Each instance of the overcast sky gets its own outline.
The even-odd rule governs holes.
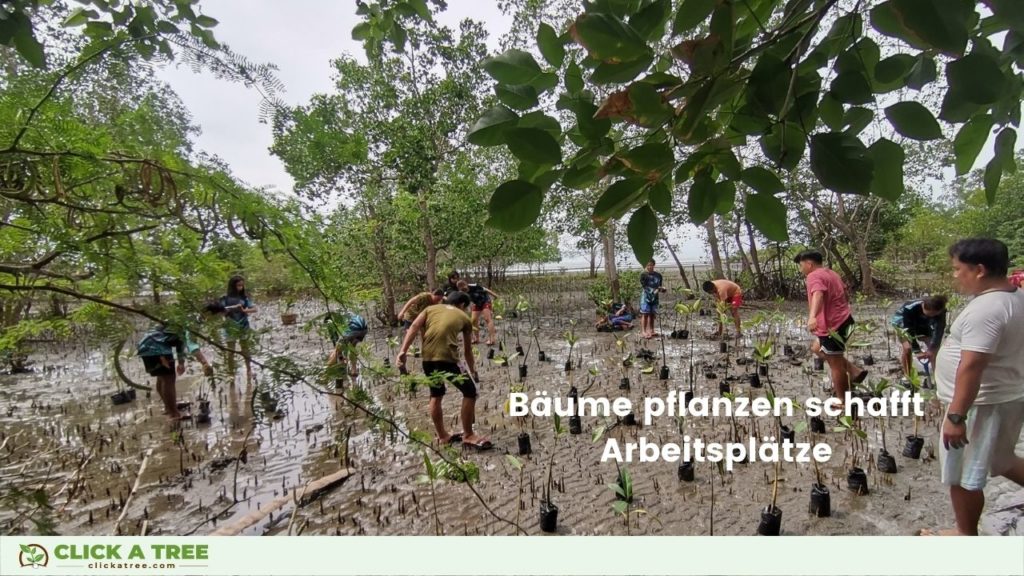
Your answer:
[[[279,67],[278,76],[286,88],[280,99],[289,105],[305,104],[313,94],[333,91],[331,61],[345,52],[362,59],[363,45],[351,39],[351,30],[357,22],[355,1],[350,0],[202,0],[202,12],[220,21],[215,31],[218,40],[252,61],[270,63]],[[184,64],[160,70],[160,75],[177,92],[192,115],[194,123],[202,129],[197,144],[203,151],[217,155],[228,163],[236,176],[251,186],[268,186],[289,193],[294,185],[282,163],[268,151],[272,143],[271,127],[259,122],[260,94],[240,84],[218,80],[207,74],[195,74]],[[483,22],[489,34],[488,43],[491,50],[497,50],[501,38],[511,28],[511,19],[500,12],[493,0],[448,0],[448,9],[439,18],[443,24],[455,28],[461,19],[470,18]],[[704,257],[704,243],[690,241],[682,248],[680,257],[690,261]],[[570,258],[563,265],[583,266],[586,262],[579,258]]]

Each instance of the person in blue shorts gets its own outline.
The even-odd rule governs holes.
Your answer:
[[[358,376],[358,359],[356,345],[364,340],[368,332],[368,327],[362,316],[352,313],[335,315],[328,319],[332,322],[328,327],[328,332],[335,346],[327,361],[329,367],[341,362],[346,366],[346,373],[354,377]],[[343,325],[343,329],[338,329],[338,324]]]
[[[642,290],[640,301],[641,331],[641,338],[650,339],[655,336],[654,326],[659,304],[659,294],[667,290],[663,286],[663,278],[661,274],[655,271],[655,261],[652,259],[647,262],[645,270],[640,277],[640,282]]]

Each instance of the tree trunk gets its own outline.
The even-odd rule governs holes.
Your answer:
[[[734,229],[734,236],[737,246],[737,250],[741,259],[741,275],[744,274],[748,275],[751,274],[751,269],[750,262],[747,255],[742,246],[740,231],[741,229],[741,223],[737,217],[736,225]]]
[[[377,218],[373,202],[365,202],[367,215],[371,221],[375,222],[372,245],[375,257],[380,267],[384,301],[383,320],[389,326],[394,326],[399,323],[395,309],[395,297],[393,277],[387,252],[387,244],[382,232],[383,226]]]
[[[755,285],[761,289],[765,284],[762,269],[760,263],[754,234],[752,226],[748,220],[744,220],[750,247],[750,255],[755,275]]]
[[[662,240],[676,264],[685,288],[692,291],[693,290],[685,273],[684,267],[678,258],[672,246],[668,241],[666,237],[662,235]]]
[[[719,249],[719,245],[715,226],[714,215],[705,222],[705,227],[708,237],[709,248],[712,261],[712,270],[714,278],[721,279],[725,277],[723,270],[722,261]]]
[[[610,287],[612,299],[616,302],[621,302],[621,296],[619,280],[615,260],[615,225],[614,221],[609,221],[607,225],[602,229],[602,239],[604,247],[604,264],[607,278]]]
[[[438,288],[437,281],[437,250],[433,238],[428,210],[427,193],[424,189],[418,194],[419,206],[422,213],[422,230],[426,259],[425,268],[428,290],[433,290]]]
[[[597,273],[596,271],[597,249],[597,245],[592,245],[590,248],[590,269],[589,278],[596,278]]]
[[[494,281],[493,276],[493,271],[492,260],[488,259],[486,267],[487,285],[489,286],[493,285]]]
[[[861,273],[861,289],[866,296],[874,296],[876,293],[872,274],[871,263],[867,251],[867,241],[866,237],[861,237],[855,244],[856,257]]]

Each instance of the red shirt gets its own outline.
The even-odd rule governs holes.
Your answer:
[[[809,305],[815,292],[823,292],[823,306],[817,317],[817,329],[814,333],[819,336],[827,336],[831,330],[836,330],[852,314],[846,297],[844,285],[839,275],[831,269],[825,268],[817,268],[808,275],[806,279],[807,296]]]

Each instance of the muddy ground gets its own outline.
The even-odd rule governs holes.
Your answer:
[[[604,441],[592,442],[592,431],[612,420],[584,416],[581,434],[555,435],[551,418],[510,419],[502,410],[511,386],[518,385],[517,357],[507,369],[486,359],[487,346],[476,348],[481,382],[477,426],[491,436],[496,448],[485,453],[464,448],[453,453],[480,468],[473,489],[453,481],[420,482],[425,470],[423,452],[405,438],[406,432],[433,430],[426,412],[427,389],[409,390],[381,364],[389,354],[387,328],[378,328],[368,338],[361,377],[339,389],[313,377],[310,383],[374,406],[399,428],[369,417],[344,400],[303,383],[275,382],[268,368],[256,369],[256,382],[248,385],[241,370],[231,380],[221,362],[212,382],[197,375],[197,364],[179,382],[179,399],[194,401],[204,392],[212,399],[212,422],[169,425],[161,415],[158,399],[140,390],[137,400],[115,407],[108,398],[118,387],[108,352],[73,344],[38,345],[31,358],[34,373],[0,376],[0,475],[4,490],[0,521],[4,533],[120,534],[204,535],[233,524],[289,491],[348,466],[353,475],[297,509],[290,503],[245,529],[241,534],[363,534],[382,535],[487,534],[540,533],[538,507],[552,456],[553,499],[558,506],[558,534],[754,535],[761,510],[771,500],[774,468],[770,463],[740,464],[729,474],[710,464],[697,464],[694,482],[681,482],[674,463],[632,463],[634,500],[629,525],[613,509],[616,465],[599,461]],[[710,339],[711,317],[692,316],[692,340],[664,339],[670,380],[660,381],[661,340],[642,344],[628,331],[619,349],[615,335],[593,331],[593,307],[577,287],[548,286],[544,291],[524,294],[535,304],[527,314],[497,322],[507,350],[516,347],[515,326],[528,353],[525,390],[567,394],[571,381],[564,371],[570,318],[554,312],[569,310],[577,322],[572,383],[591,396],[628,396],[638,406],[645,395],[664,395],[670,387],[686,389],[691,350],[696,363],[695,395],[717,397],[720,380],[731,375],[736,395],[763,396],[766,389],[749,388],[750,366],[736,363],[751,357],[753,338],[732,341],[727,355]],[[895,456],[899,473],[885,474],[875,468],[883,430],[880,419],[863,418],[866,441],[834,430],[832,418],[822,439],[833,446],[833,458],[819,470],[831,492],[832,517],[818,519],[807,512],[815,470],[809,463],[781,466],[777,499],[784,535],[903,535],[924,527],[949,527],[953,523],[946,493],[939,484],[935,445],[940,412],[933,403],[918,428],[926,443],[920,460],[901,456],[905,436],[913,432],[913,418],[885,418],[885,445]],[[806,336],[791,320],[804,317],[803,302],[784,303],[775,323],[747,329],[749,335],[777,331],[780,341],[768,373],[779,395],[799,399],[827,395],[828,377],[807,357]],[[301,325],[321,311],[314,303],[299,305],[300,324],[282,327],[271,306],[252,320],[263,333],[257,359],[264,362],[285,353],[302,367],[317,367],[328,351],[324,339]],[[650,427],[615,425],[606,435],[628,441],[643,435],[653,442],[681,442],[681,434],[726,442],[733,433],[729,419],[660,417]],[[1024,532],[1024,489],[1004,481],[992,481],[983,529],[992,535]],[[871,345],[854,353],[875,357],[870,380],[899,377],[894,350],[881,329],[862,338]],[[847,473],[854,460],[867,470],[870,494],[856,495],[847,488]],[[654,374],[644,374],[645,362],[622,368],[622,357],[645,347],[655,353]],[[534,454],[520,457],[522,476],[505,454],[518,454],[516,435],[528,431]],[[772,418],[739,418],[741,437],[774,427]],[[887,311],[871,303],[858,305],[854,315],[881,325]],[[458,393],[451,389],[444,403],[448,425],[457,429]],[[122,361],[132,380],[150,384],[137,357]],[[776,303],[754,302],[744,310],[745,319],[776,309]],[[532,321],[548,361],[541,363],[527,336]],[[684,321],[667,311],[661,332],[682,328]],[[275,411],[259,398],[264,390],[278,403]],[[630,391],[618,389],[623,375],[631,379]],[[705,378],[703,366],[714,365],[715,378]],[[799,414],[782,422],[793,427],[804,418]],[[780,353],[787,342],[795,349],[792,358]],[[810,441],[810,430],[796,434],[797,441]],[[668,295],[662,308],[669,311],[674,298]],[[419,360],[410,359],[410,369],[419,372]],[[148,450],[145,472],[137,474]]]

